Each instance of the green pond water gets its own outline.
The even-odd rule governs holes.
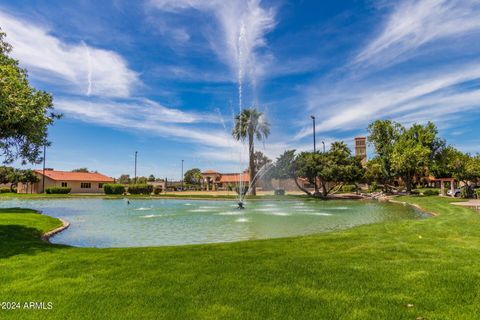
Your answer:
[[[333,201],[308,200],[302,201],[246,201],[246,209],[240,211],[234,201],[173,200],[165,199],[130,199],[130,205],[123,199],[108,200],[101,199],[77,198],[77,199],[10,199],[0,200],[0,207],[18,207],[35,209],[54,217],[61,218],[71,223],[70,227],[52,238],[51,242],[83,247],[122,247],[176,245],[209,243],[296,236],[349,228],[359,225],[385,221],[393,221],[403,219],[418,219],[426,216],[412,207],[390,203],[381,203],[374,201],[355,201],[351,200]]]

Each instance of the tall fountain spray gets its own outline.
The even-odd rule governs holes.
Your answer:
[[[243,107],[243,88],[244,66],[244,53],[246,30],[245,25],[243,21],[241,23],[237,44],[237,55],[238,63],[237,61],[238,69],[237,79],[238,89],[238,93],[239,111],[241,114]],[[239,159],[240,170],[239,181],[238,196],[239,194],[238,205],[241,210],[244,208],[244,197],[243,168],[243,150],[240,150]]]

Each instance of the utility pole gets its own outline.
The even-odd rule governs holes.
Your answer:
[[[183,169],[184,161],[182,158],[181,163],[181,183],[182,191],[184,191],[184,178],[183,173],[184,167]]]
[[[134,176],[134,184],[138,183],[137,182],[137,157],[138,151],[135,151],[135,161]]]
[[[43,164],[42,181],[42,193],[45,193],[45,176],[46,158],[46,146],[44,143],[43,150]]]
[[[313,123],[313,139],[314,149],[314,153],[316,153],[316,141],[315,126],[315,116],[311,115],[311,116]]]

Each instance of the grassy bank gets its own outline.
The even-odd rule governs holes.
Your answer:
[[[426,219],[367,225],[344,231],[303,237],[221,244],[173,247],[114,249],[75,248],[48,244],[39,240],[40,233],[61,225],[58,220],[21,209],[0,210],[0,301],[44,301],[53,303],[53,310],[0,310],[0,319],[11,319],[260,319],[417,319],[475,319],[480,312],[480,215],[472,210],[450,205],[451,200],[437,197],[403,197],[398,200],[419,204],[428,211],[437,212],[438,216]]]

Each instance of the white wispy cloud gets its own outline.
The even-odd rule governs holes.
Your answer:
[[[247,79],[254,84],[257,78],[265,68],[258,68],[262,63],[257,49],[266,46],[265,36],[275,25],[275,11],[271,8],[263,8],[259,0],[249,0],[245,1],[239,0],[226,1],[218,0],[207,1],[193,0],[151,0],[150,3],[157,9],[170,12],[178,12],[184,10],[191,9],[210,14],[214,17],[218,27],[209,29],[215,31],[212,33],[207,33],[208,40],[212,49],[220,60],[227,64],[239,82]]]
[[[0,26],[7,34],[7,40],[13,47],[12,56],[20,60],[22,66],[26,67],[30,72],[31,76],[42,81],[63,87],[75,94],[79,94],[109,97],[129,97],[135,86],[140,84],[138,74],[130,69],[126,61],[117,53],[112,51],[89,46],[83,42],[77,43],[68,43],[52,35],[51,30],[46,26],[34,24],[27,20],[15,17],[4,12],[0,12]]]
[[[475,0],[425,0],[419,1],[407,0],[395,2],[393,13],[389,15],[382,30],[355,58],[355,62],[365,62],[380,65],[390,64],[393,60],[403,59],[417,49],[438,40],[449,38],[480,30],[480,3]]]
[[[347,63],[340,78],[334,74],[320,79],[305,90],[306,102],[309,111],[319,116],[317,127],[318,132],[364,131],[369,122],[383,118],[393,119],[408,125],[415,122],[435,121],[441,126],[447,127],[466,119],[462,115],[478,111],[480,106],[478,86],[465,85],[480,80],[480,64],[477,58],[478,50],[469,40],[480,39],[480,3],[476,1],[452,1],[446,0],[405,1],[395,3],[380,32],[372,37],[353,59],[351,63]],[[306,125],[297,135],[295,139],[302,139],[310,134],[310,127]],[[445,41],[460,41],[461,46],[452,45],[445,47]],[[407,60],[415,67],[399,65]]]

